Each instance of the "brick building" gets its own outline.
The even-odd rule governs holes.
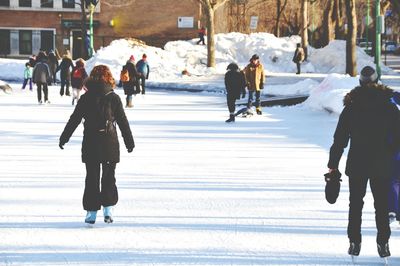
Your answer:
[[[0,0],[0,57],[25,57],[32,54],[37,54],[39,49],[48,50],[54,49],[61,55],[68,49],[74,58],[82,57],[81,14],[80,0]],[[162,47],[167,41],[181,39],[191,39],[197,37],[197,29],[205,23],[199,3],[195,0],[100,0],[96,8],[94,16],[94,49],[108,45],[112,40],[127,37],[132,37],[145,41],[147,44]],[[271,21],[264,19],[265,10],[271,10],[270,6],[260,6],[256,0],[235,0],[218,10],[215,15],[216,25],[216,33],[233,31],[250,32],[250,18],[256,16],[259,22],[256,30],[260,31],[269,30],[267,25],[272,25]]]
[[[0,0],[0,57],[24,57],[28,55],[35,54],[41,49],[48,51],[53,49],[62,54],[67,50],[71,51],[74,58],[80,57],[82,41],[81,34],[81,8],[78,0]],[[94,45],[95,49],[109,44],[112,40],[125,37],[131,37],[140,39],[151,45],[161,46],[169,40],[194,38],[197,34],[199,15],[199,5],[193,1],[149,0],[121,1],[103,0],[97,5],[94,16]]]

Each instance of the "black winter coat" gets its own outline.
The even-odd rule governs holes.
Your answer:
[[[71,80],[71,71],[74,67],[73,61],[69,58],[68,57],[64,57],[61,62],[56,71],[57,73],[60,69],[61,70],[60,74],[60,78],[63,80]]]
[[[115,123],[119,126],[127,149],[133,149],[135,145],[133,137],[122,104],[120,97],[114,93],[111,87],[102,83],[92,80],[88,80],[85,85],[89,91],[81,97],[62,134],[60,137],[60,144],[62,145],[68,142],[72,134],[84,118],[84,133],[82,145],[82,160],[84,163],[91,162],[119,162],[120,158],[119,144]]]
[[[240,94],[245,94],[246,80],[243,72],[240,71],[230,70],[225,74],[225,85],[228,97],[231,97],[236,99],[240,99]]]
[[[127,82],[123,82],[123,86],[124,92],[126,95],[138,94],[140,91],[140,87],[138,77],[138,72],[134,63],[128,61],[124,67],[123,68],[128,70],[129,74],[129,81]]]
[[[334,142],[330,150],[330,155],[328,167],[332,169],[337,169],[344,149],[350,140],[350,148],[348,154],[346,168],[346,175],[353,177],[384,178],[390,178],[393,170],[393,159],[394,153],[400,148],[400,113],[396,106],[390,100],[393,91],[382,85],[373,84],[362,87],[357,87],[350,92],[344,99],[344,108],[340,116],[339,121],[334,136]]]

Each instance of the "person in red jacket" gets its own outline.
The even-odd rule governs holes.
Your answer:
[[[196,43],[198,44],[202,43],[202,45],[205,45],[205,40],[204,38],[206,34],[206,30],[205,27],[200,27],[202,28],[198,31],[199,41]]]

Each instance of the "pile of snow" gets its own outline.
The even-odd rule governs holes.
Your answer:
[[[232,62],[237,62],[241,68],[245,67],[253,54],[258,54],[265,68],[267,73],[296,73],[296,66],[292,61],[296,45],[300,40],[299,36],[278,38],[268,33],[254,33],[250,34],[233,33],[215,35],[216,61],[216,68],[207,68],[207,46],[196,44],[197,39],[185,41],[176,41],[168,42],[163,49],[142,44],[132,40],[121,39],[113,41],[109,46],[99,49],[87,63],[87,71],[91,70],[95,65],[104,64],[109,66],[115,78],[119,80],[119,74],[122,67],[132,54],[138,62],[144,52],[147,56],[151,69],[149,85],[176,84],[185,84],[188,80],[194,83],[213,78],[216,74],[221,75],[226,72],[226,66]],[[345,41],[333,41],[327,47],[320,49],[309,48],[309,62],[303,63],[302,71],[312,73],[345,73]],[[0,78],[7,80],[22,80],[25,60],[18,60],[0,59]],[[367,65],[374,65],[372,58],[365,54],[362,48],[357,48],[358,70]],[[182,70],[186,70],[192,75],[188,76],[182,75]],[[383,66],[383,73],[391,72],[389,68]],[[223,81],[220,76],[219,84],[223,85]]]
[[[267,81],[267,85],[266,90],[263,90],[262,94],[282,95],[286,96],[287,95],[309,95],[311,91],[315,89],[319,84],[320,83],[316,81],[308,78],[303,80],[296,83],[292,84],[274,85],[268,86],[268,79]]]
[[[310,53],[309,60],[315,69],[315,71],[310,72],[323,73],[342,73],[342,74],[346,72],[346,41],[340,40],[334,40],[329,43],[326,47],[319,49],[310,49]],[[357,68],[357,72],[360,73],[362,69],[366,66],[370,66],[375,68],[375,64],[372,57],[365,53],[364,49],[357,46],[356,48]],[[384,65],[382,65],[382,73],[385,74],[392,73],[392,70]]]
[[[347,75],[329,74],[320,84],[310,91],[310,97],[305,101],[305,106],[315,110],[324,110],[335,113],[340,114],[343,109],[343,99],[346,94],[355,87],[359,85],[359,79],[355,77],[351,77]]]

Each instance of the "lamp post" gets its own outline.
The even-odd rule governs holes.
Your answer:
[[[380,15],[380,0],[376,0],[375,3],[375,21],[376,19],[375,26],[376,30],[375,31],[376,38],[375,39],[375,56],[376,70],[379,78],[380,80],[381,74],[381,68],[380,64],[381,58],[381,33],[382,25],[381,25],[383,21]]]
[[[89,57],[92,57],[93,55],[94,46],[93,35],[93,15],[95,7],[92,2],[91,2],[89,6],[90,17],[89,18],[89,24],[90,38],[90,42]]]
[[[370,16],[370,0],[367,0],[367,7],[366,24],[366,51],[368,54],[369,44],[369,32]]]

